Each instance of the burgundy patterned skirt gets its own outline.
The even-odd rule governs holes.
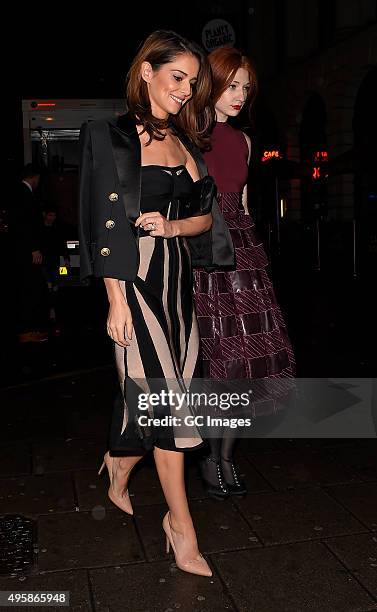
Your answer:
[[[209,273],[198,269],[194,273],[195,303],[200,332],[204,374],[206,378],[218,379],[261,378],[271,377],[278,378],[295,376],[295,364],[294,355],[283,318],[275,296],[271,281],[267,273],[268,261],[262,244],[255,233],[255,226],[251,217],[245,214],[239,193],[220,193],[217,198],[231,234],[236,251],[236,270],[228,272],[224,271]]]

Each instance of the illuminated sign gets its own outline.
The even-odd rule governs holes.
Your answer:
[[[62,266],[60,267],[59,268],[59,275],[67,275],[68,273],[67,267],[66,266]]]
[[[263,152],[262,161],[263,162],[265,162],[271,159],[279,159],[280,157],[280,151],[278,150],[266,150]]]
[[[312,172],[312,180],[318,180],[322,178],[327,178],[328,176],[327,168],[328,156],[328,152],[324,150],[319,150],[314,152],[313,153],[313,160],[314,164],[320,164],[313,166]]]
[[[313,155],[313,161],[319,163],[327,162],[328,160],[328,152],[326,151],[315,151]]]

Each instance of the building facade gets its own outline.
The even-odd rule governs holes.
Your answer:
[[[253,8],[249,51],[254,58],[262,83],[263,98],[274,115],[278,126],[279,141],[275,144],[283,148],[289,160],[308,161],[317,151],[322,150],[328,153],[329,166],[327,192],[329,214],[340,219],[351,219],[355,214],[355,198],[364,160],[366,172],[375,165],[370,159],[372,155],[376,164],[376,114],[371,103],[371,96],[376,102],[377,80],[376,70],[377,62],[377,8],[375,0],[312,0],[308,3],[297,0],[255,0]],[[292,218],[300,217],[302,208],[300,180],[295,179],[292,183],[289,212]]]

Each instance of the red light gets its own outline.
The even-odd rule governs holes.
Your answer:
[[[38,103],[37,105],[38,109],[40,107],[55,107],[56,105],[56,103]]]
[[[321,178],[320,167],[313,167],[312,179],[317,180]]]
[[[326,151],[315,151],[313,155],[313,161],[318,163],[319,162],[327,162],[328,160],[328,152]]]

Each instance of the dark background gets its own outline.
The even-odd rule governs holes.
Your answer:
[[[375,109],[377,105],[377,4],[375,0],[311,0],[305,3],[298,0],[241,0],[229,2],[166,2],[154,5],[98,7],[79,20],[75,10],[60,7],[53,17],[33,9],[16,20],[17,34],[9,38],[6,58],[11,72],[6,83],[6,117],[3,128],[6,169],[2,208],[12,205],[12,187],[23,163],[21,99],[123,98],[126,73],[140,43],[156,28],[172,29],[201,43],[202,27],[213,18],[225,19],[233,26],[236,37],[235,45],[253,58],[259,78],[259,93],[250,116],[244,113],[236,123],[250,134],[253,146],[249,183],[249,205],[271,261],[271,273],[294,342],[299,363],[299,374],[307,376],[322,374],[370,375],[375,371],[376,359],[372,339],[376,332],[372,286],[377,260],[377,123]],[[42,355],[20,356],[12,329],[12,294],[7,293],[5,318],[11,322],[5,352],[13,357],[6,359],[5,378],[6,382],[111,360],[111,350],[104,335],[102,315],[92,307],[93,296],[88,289],[66,288],[61,293],[65,312],[64,331],[56,347],[52,342]],[[12,276],[12,246],[2,231],[4,283]],[[264,151],[278,150],[282,159],[262,162]],[[284,199],[285,215],[280,217],[280,199]],[[316,158],[318,153],[327,152],[327,162]],[[42,364],[36,373],[34,363]],[[312,178],[315,169],[320,178]]]

